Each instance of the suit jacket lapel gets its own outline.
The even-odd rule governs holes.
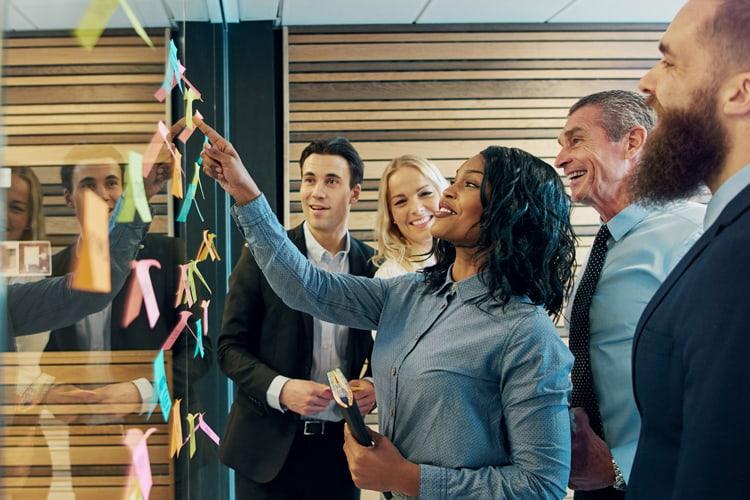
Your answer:
[[[304,313],[300,313],[304,327],[304,344],[305,359],[312,360],[313,345],[314,341],[313,319],[311,315]],[[302,223],[300,225],[289,231],[288,234],[290,239],[301,253],[307,258],[307,251],[304,231]]]
[[[669,275],[659,288],[647,305],[639,321],[634,338],[633,351],[636,349],[643,327],[648,321],[655,310],[682,276],[719,233],[737,219],[741,214],[750,209],[750,185],[739,193],[723,210],[716,221],[696,242]]]

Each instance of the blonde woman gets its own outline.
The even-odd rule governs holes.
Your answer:
[[[379,185],[378,202],[378,211],[376,221],[377,250],[373,260],[378,268],[375,276],[382,278],[394,277],[421,269],[434,264],[434,257],[429,255],[432,249],[432,236],[430,230],[434,220],[434,213],[437,212],[441,193],[449,185],[436,166],[430,161],[415,155],[405,155],[393,159],[384,171]]]
[[[35,173],[28,167],[12,168],[11,185],[7,193],[7,212],[6,239],[13,241],[24,241],[43,240],[45,235],[41,185]]]

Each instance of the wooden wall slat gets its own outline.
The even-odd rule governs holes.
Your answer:
[[[341,135],[350,138],[365,162],[365,179],[360,203],[354,206],[349,224],[353,235],[372,243],[378,181],[390,159],[410,152],[433,160],[446,177],[452,177],[463,161],[490,145],[519,147],[552,164],[559,150],[557,139],[571,105],[586,94],[613,89],[637,90],[638,80],[658,59],[657,43],[665,27],[658,25],[639,25],[551,26],[545,25],[488,26],[394,27],[388,29],[356,28],[290,28],[288,36],[288,122],[287,207],[290,225],[302,220],[299,193],[299,154],[311,139]],[[599,225],[598,215],[592,208],[576,205],[571,216],[579,239],[576,253],[579,263],[590,247]]]
[[[164,59],[164,53],[158,46],[152,49],[142,45],[135,46],[97,46],[96,50],[87,51],[78,46],[68,47],[52,46],[27,48],[9,47],[4,50],[4,64],[14,66],[55,65],[59,64],[70,65],[95,64],[107,64],[118,63],[122,64],[135,63],[141,64],[145,63],[162,64]]]

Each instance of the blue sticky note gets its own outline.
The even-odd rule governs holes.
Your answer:
[[[202,324],[202,320],[199,318],[196,322],[196,345],[194,353],[194,358],[198,357],[199,354],[202,359],[204,356],[204,349],[202,337],[203,337]]]
[[[186,222],[187,216],[196,194],[197,189],[197,185],[192,184],[187,187],[185,198],[181,207],[180,211],[176,220],[183,223]]]
[[[163,417],[165,422],[168,422],[172,404],[168,384],[164,359],[164,351],[160,350],[153,363],[154,385],[154,404],[160,403]]]

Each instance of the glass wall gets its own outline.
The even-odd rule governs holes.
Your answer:
[[[229,398],[227,384],[215,366],[215,344],[232,250],[226,229],[226,201],[200,173],[199,153],[205,137],[189,123],[197,112],[223,131],[224,80],[202,62],[220,57],[224,50],[223,26],[200,23],[204,41],[191,47],[191,22],[146,31],[126,2],[67,2],[80,20],[77,30],[5,32],[3,52],[3,96],[5,189],[5,229],[0,258],[7,285],[7,340],[0,361],[2,396],[1,498],[209,498],[227,498],[225,470],[218,463],[218,445]],[[181,118],[187,118],[187,128],[169,128]],[[188,49],[202,52],[193,58]]]

